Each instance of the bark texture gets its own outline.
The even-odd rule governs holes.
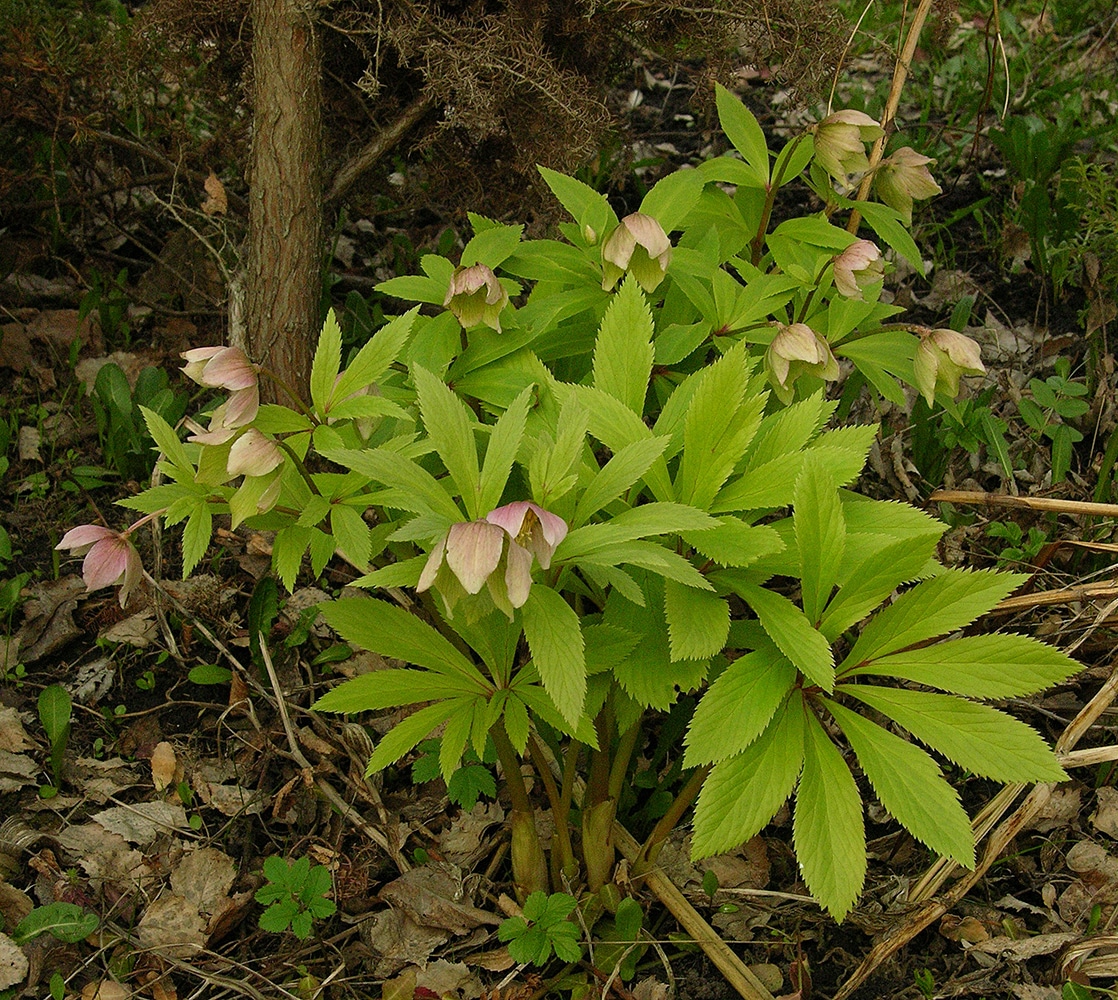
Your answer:
[[[314,16],[314,5],[300,0],[250,0],[253,30],[254,128],[250,182],[249,247],[245,302],[248,353],[305,397],[314,342],[318,335],[324,231],[323,222],[321,42]],[[268,379],[260,386],[266,397],[271,390]]]

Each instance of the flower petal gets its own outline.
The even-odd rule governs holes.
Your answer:
[[[493,510],[487,514],[485,519],[488,523],[496,525],[504,529],[512,538],[516,538],[522,529],[524,518],[529,508],[536,506],[526,501],[515,501]]]
[[[485,521],[473,521],[454,524],[448,533],[446,544],[446,560],[447,564],[469,594],[478,594],[489,575],[495,570],[500,560],[505,536],[504,530]]]
[[[508,550],[505,578],[509,601],[513,608],[521,608],[527,601],[532,582],[531,576],[532,552],[511,541]]]
[[[423,592],[429,589],[434,582],[443,562],[447,543],[447,535],[443,535],[438,541],[430,553],[416,587],[417,592]]]
[[[88,590],[92,591],[115,584],[127,570],[129,560],[133,551],[131,544],[126,540],[114,534],[113,538],[106,538],[95,544],[86,556],[83,565],[83,579]]]
[[[117,536],[117,532],[101,525],[81,525],[69,530],[55,547],[56,550],[71,550],[90,546],[105,539]]]

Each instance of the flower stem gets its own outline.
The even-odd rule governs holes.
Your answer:
[[[691,806],[698,795],[711,769],[711,764],[693,770],[684,786],[676,796],[666,813],[662,816],[645,841],[631,867],[632,874],[636,876],[648,870],[653,864],[662,844],[679,822],[686,810]]]

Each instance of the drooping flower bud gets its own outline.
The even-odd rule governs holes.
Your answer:
[[[850,175],[864,172],[869,166],[865,145],[883,136],[884,132],[879,123],[865,113],[854,110],[841,110],[830,115],[814,126],[814,142],[815,160],[833,178],[843,184],[848,184]]]
[[[254,419],[259,408],[259,381],[258,369],[240,349],[229,347],[206,347],[189,350],[180,355],[187,363],[182,370],[190,378],[202,386],[230,390],[230,395],[226,402],[215,411],[215,419],[220,412],[220,419],[211,421],[210,429],[214,432],[244,426]]]
[[[910,147],[903,147],[893,153],[880,164],[874,175],[874,188],[881,201],[898,211],[907,225],[911,223],[912,200],[921,200],[940,194],[942,190],[932,177],[929,168],[936,161],[918,153]]]
[[[69,530],[57,546],[55,550],[69,550],[78,555],[85,554],[82,570],[86,588],[90,591],[120,583],[119,601],[122,608],[126,605],[129,594],[142,577],[143,569],[139,555],[130,540],[127,532],[120,532],[98,525],[82,525]]]
[[[499,528],[483,520],[455,523],[430,553],[416,588],[420,593],[434,585],[444,562],[468,594],[478,594],[499,563],[504,545],[504,532]]]
[[[499,314],[509,302],[509,296],[491,268],[486,265],[478,263],[465,267],[459,267],[454,271],[443,303],[467,330],[481,324],[501,333]]]
[[[914,360],[915,385],[931,407],[938,390],[953,399],[958,394],[961,375],[984,375],[986,370],[982,364],[980,347],[975,340],[951,329],[936,329],[923,333]]]
[[[836,289],[844,296],[859,299],[863,299],[863,289],[882,280],[884,273],[884,263],[879,248],[869,240],[857,240],[836,257],[833,264],[833,278]]]
[[[795,323],[787,326],[782,325],[765,354],[765,364],[770,374],[770,381],[777,396],[786,403],[792,400],[794,383],[802,374],[810,374],[826,380],[838,379],[839,367],[828,342],[804,323]]]
[[[275,441],[269,438],[254,428],[248,428],[231,446],[226,467],[229,475],[263,476],[277,468],[283,461],[283,453]]]
[[[647,293],[653,292],[663,279],[671,262],[672,246],[661,224],[651,216],[638,212],[626,216],[607,238],[602,248],[603,272],[603,290],[610,291],[626,272],[630,272]]]

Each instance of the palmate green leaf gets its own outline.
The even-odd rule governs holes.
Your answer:
[[[795,852],[808,887],[833,918],[841,922],[862,890],[867,867],[862,803],[853,775],[813,712],[804,712],[804,761],[796,796],[793,830]]]
[[[752,366],[743,341],[705,371],[689,407],[684,424],[684,446],[676,482],[679,499],[704,510],[708,508],[756,435],[761,424],[766,397],[762,393],[745,400],[745,391]]]
[[[1083,666],[1059,650],[1029,637],[1013,634],[964,637],[880,657],[849,672],[844,676],[874,675],[891,676],[973,698],[998,699],[1032,694],[1068,678],[1081,670]]]
[[[1027,783],[1068,780],[1052,751],[1036,731],[1022,722],[994,708],[947,694],[857,684],[843,686],[847,692],[897,722],[919,740],[965,769],[998,781]]]
[[[670,655],[667,625],[664,614],[664,584],[655,574],[634,570],[634,576],[645,594],[645,604],[641,608],[614,591],[607,599],[603,619],[605,624],[622,628],[641,637],[632,652],[613,668],[613,674],[624,691],[643,707],[667,710],[676,702],[680,691],[688,691],[698,686],[705,677],[709,664],[706,660],[673,662]]]
[[[571,520],[571,526],[576,528],[586,523],[589,518],[617,498],[636,483],[663,453],[668,443],[668,437],[654,437],[628,444],[615,454],[590,482],[580,498],[574,515]]]
[[[585,648],[578,615],[557,592],[545,586],[535,585],[530,589],[527,601],[521,610],[524,631],[535,664],[545,688],[558,710],[571,726],[575,726],[582,713],[586,690]]]
[[[593,357],[593,379],[595,387],[613,396],[636,414],[642,414],[653,362],[653,320],[645,294],[632,276],[625,279],[606,311],[598,331]]]
[[[417,513],[438,516],[451,523],[464,520],[461,512],[443,485],[428,472],[409,458],[392,449],[383,448],[356,450],[323,449],[320,453],[329,460],[360,473],[394,490],[393,502],[385,506],[395,506]]]
[[[595,387],[557,383],[552,387],[565,408],[572,398],[588,414],[588,432],[615,453],[632,442],[651,438],[653,434],[638,414],[610,394]],[[665,461],[658,459],[645,476],[645,480],[656,499],[666,501],[674,499],[674,493]]]
[[[735,517],[720,518],[717,526],[708,530],[680,532],[684,541],[707,559],[723,567],[746,567],[759,558],[781,551],[784,547],[784,543],[776,531],[767,525],[749,525]]]
[[[785,597],[755,584],[740,579],[732,580],[727,577],[728,584],[755,612],[766,632],[784,655],[813,683],[830,692],[834,685],[834,661],[830,645],[819,631],[814,627],[801,610]]]
[[[668,579],[665,583],[665,612],[669,633],[670,656],[672,661],[706,659],[719,653],[725,645],[730,625],[730,608],[725,599],[707,591],[702,591]]]
[[[837,580],[846,544],[846,529],[836,484],[816,456],[807,455],[795,484],[793,522],[799,551],[804,613],[812,624],[819,622]]]
[[[330,409],[354,393],[380,380],[388,370],[390,365],[399,358],[410,336],[419,310],[417,306],[400,316],[396,317],[375,332],[361,348],[333,387]]]
[[[619,543],[597,549],[574,560],[582,566],[593,565],[608,567],[624,564],[645,569],[665,579],[674,580],[687,586],[708,591],[714,589],[710,582],[686,559],[669,549],[656,543],[639,540]]]
[[[735,95],[720,85],[716,85],[716,100],[720,124],[727,137],[753,171],[756,186],[765,187],[769,180],[769,153],[764,134],[754,116]]]
[[[607,522],[585,525],[570,532],[556,551],[555,558],[562,561],[573,560],[619,543],[650,536],[689,531],[703,531],[717,527],[721,523],[703,512],[687,505],[668,502],[654,502],[636,507],[618,514]]]
[[[310,542],[313,529],[292,523],[277,532],[273,542],[272,567],[278,577],[288,591],[293,593],[296,578],[304,555]]]
[[[484,700],[476,699],[470,710],[463,710],[450,717],[443,732],[440,743],[439,762],[440,772],[445,782],[449,785],[452,775],[459,767],[475,721],[475,717],[479,710],[484,714],[486,705]]]
[[[541,166],[537,168],[550,189],[566,210],[581,227],[590,226],[599,237],[607,230],[617,225],[618,221],[617,216],[609,206],[605,196],[575,178]]]
[[[969,571],[949,569],[940,575],[909,590],[874,618],[862,632],[842,667],[857,666],[881,656],[964,627],[989,610],[1027,579],[1026,575],[985,571]]]
[[[470,518],[476,518],[487,513],[479,509],[479,475],[472,415],[462,400],[439,378],[417,365],[412,368],[412,376],[417,388],[419,405],[427,433],[457,488]]]
[[[497,268],[517,249],[523,229],[523,225],[498,225],[476,232],[464,248],[459,263],[465,267],[479,262],[493,269]]]
[[[212,536],[212,516],[209,504],[202,500],[193,510],[187,520],[183,533],[182,549],[183,579],[187,578],[204,556]]]
[[[415,614],[381,600],[358,597],[341,599],[323,606],[321,613],[329,625],[349,642],[386,657],[393,657],[447,675],[460,677],[476,685],[479,691],[487,692],[490,686],[478,669],[444,637]]]
[[[974,868],[974,838],[969,820],[954,789],[947,783],[935,761],[924,751],[855,712],[828,699],[823,701],[842,729],[882,805],[914,836],[938,854],[952,859],[967,868]]]
[[[392,708],[428,701],[469,696],[476,693],[476,686],[469,681],[456,676],[428,671],[405,669],[388,669],[370,672],[344,681],[314,702],[314,710],[348,714]]]
[[[849,577],[827,607],[820,621],[819,628],[829,641],[835,641],[840,635],[875,609],[900,585],[917,579],[925,569],[934,547],[934,541],[916,539],[910,540],[889,540],[886,535],[886,544],[877,548],[851,572]],[[852,545],[868,536],[848,536]],[[870,536],[875,543],[881,542],[881,536]]]
[[[531,682],[538,676],[533,663],[529,662],[515,677],[507,705],[511,705],[514,699],[518,699],[536,716],[558,731],[574,738],[590,747],[597,748],[598,744],[594,723],[587,715],[583,714],[573,726],[562,716],[544,688]]]
[[[766,647],[744,655],[731,662],[705,693],[696,708],[685,739],[684,767],[721,762],[749,747],[769,725],[777,709],[784,701],[796,679],[796,669],[770,642]]]
[[[325,418],[336,379],[339,373],[341,361],[341,330],[333,310],[330,309],[322,327],[313,359],[310,378],[310,394],[315,411],[320,418]]]
[[[334,537],[337,551],[341,553],[358,569],[366,568],[370,557],[371,545],[370,529],[356,508],[343,504],[332,504],[330,512],[331,533]]]
[[[376,747],[367,765],[366,774],[372,775],[400,759],[436,728],[459,713],[470,714],[474,701],[471,696],[440,701],[420,709],[406,718],[387,733]]]
[[[188,458],[185,448],[172,427],[159,414],[144,406],[140,406],[141,411],[150,435],[169,464],[169,472],[173,474],[175,479],[188,481],[192,479],[194,474],[194,465]]]
[[[529,405],[533,387],[529,386],[521,391],[514,401],[501,416],[492,429],[480,476],[478,505],[480,512],[486,513],[498,506],[524,435]]]
[[[804,759],[803,735],[805,715],[801,692],[793,691],[780,706],[764,732],[744,751],[716,764],[706,779],[697,801],[693,823],[692,856],[694,860],[734,849],[760,832],[790,795],[799,776]]]

